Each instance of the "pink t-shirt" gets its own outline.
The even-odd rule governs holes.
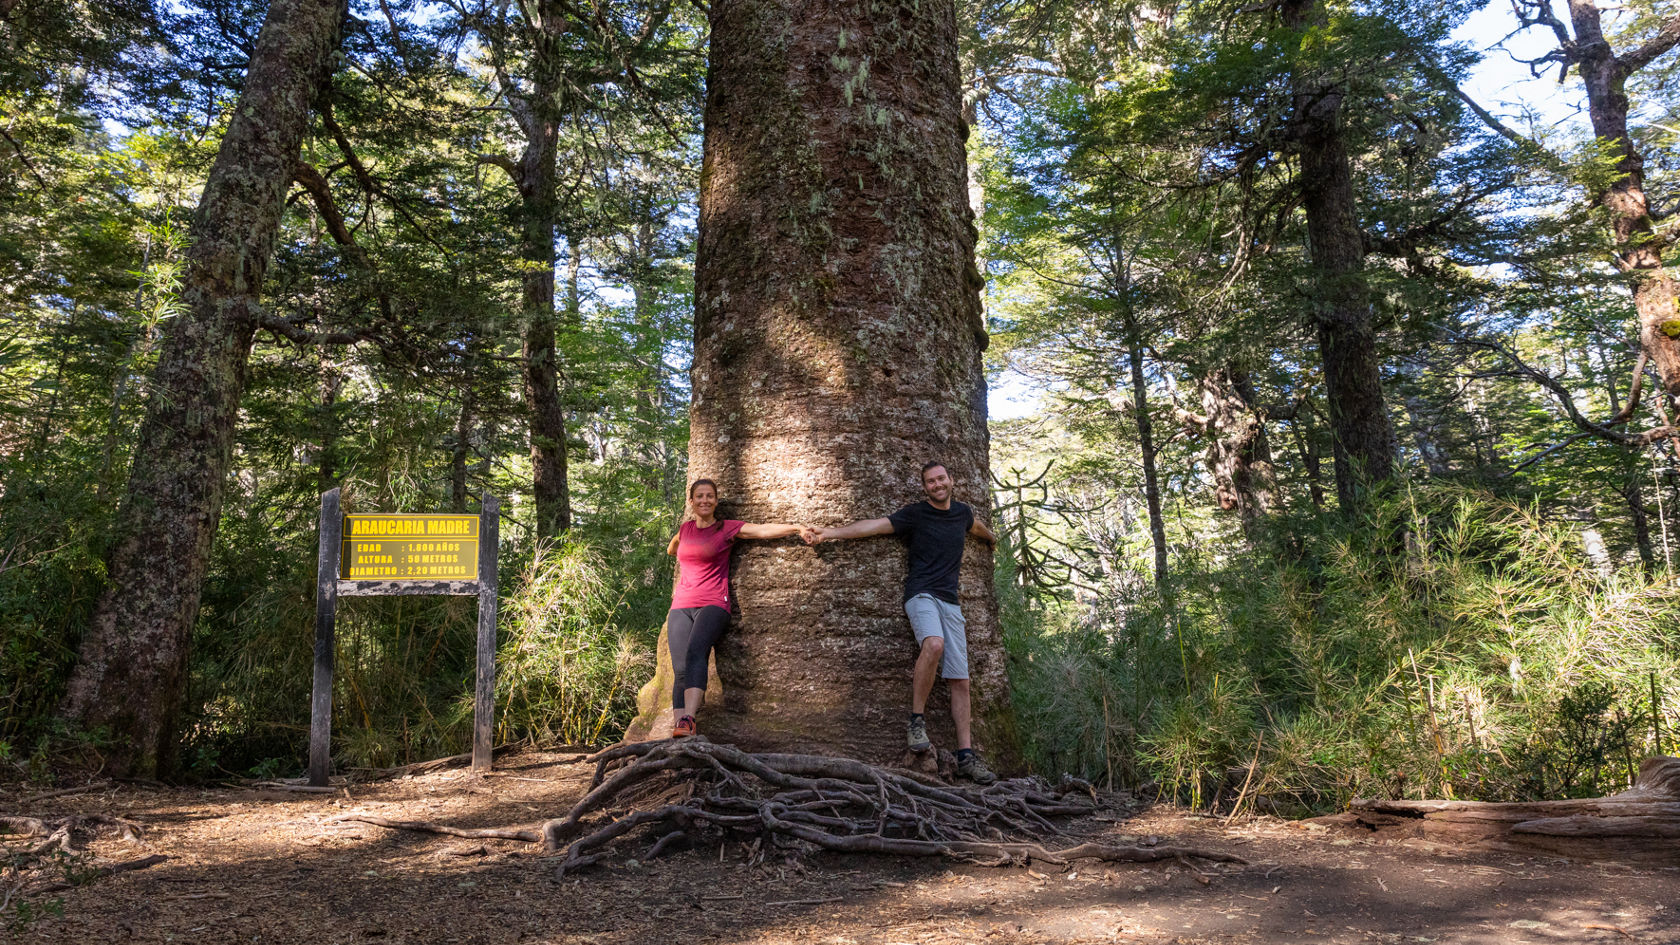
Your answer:
[[[745,522],[735,520],[719,520],[703,530],[692,521],[683,522],[679,529],[677,556],[679,573],[673,594],[672,609],[718,606],[729,610],[729,568],[732,545]]]

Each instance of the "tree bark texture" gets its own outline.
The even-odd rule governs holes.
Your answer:
[[[1316,284],[1313,315],[1318,334],[1333,441],[1338,497],[1344,509],[1352,507],[1366,487],[1391,476],[1396,455],[1395,433],[1385,404],[1370,291],[1363,272],[1363,236],[1358,219],[1350,164],[1340,120],[1343,95],[1336,86],[1310,76],[1296,76],[1292,121],[1293,143],[1300,163],[1299,176],[1307,224],[1310,258]],[[1316,0],[1292,0],[1283,6],[1284,21],[1293,29],[1309,29],[1321,15]]]
[[[1680,312],[1676,311],[1677,284],[1663,264],[1662,254],[1669,240],[1656,234],[1644,185],[1644,160],[1628,132],[1629,101],[1625,89],[1626,80],[1653,55],[1672,46],[1678,33],[1670,27],[1659,34],[1652,49],[1631,50],[1632,60],[1617,55],[1603,36],[1600,8],[1591,0],[1569,0],[1568,5],[1575,39],[1569,54],[1587,92],[1589,115],[1596,137],[1617,155],[1617,177],[1597,194],[1597,200],[1607,213],[1617,268],[1627,276],[1638,318],[1640,342],[1669,395],[1680,395]]]
[[[535,46],[531,97],[515,106],[515,115],[526,138],[516,177],[522,208],[521,248],[522,310],[525,327],[522,349],[522,382],[528,422],[537,536],[550,539],[571,527],[566,444],[566,424],[560,396],[555,303],[556,233],[558,120],[553,113],[553,103],[558,92],[558,40],[565,21],[547,2],[536,5],[546,13],[528,26]]]
[[[187,657],[231,461],[237,414],[258,317],[258,299],[310,113],[311,98],[326,79],[346,10],[345,0],[273,0],[255,47],[245,84],[205,186],[193,224],[182,291],[184,312],[169,323],[118,520],[106,587],[84,641],[60,712],[87,730],[103,728],[114,741],[107,758],[113,773],[151,775],[170,754],[175,719],[186,680]]]
[[[953,4],[948,0],[806,3],[789,0],[714,0],[699,227],[689,476],[715,478],[724,501],[721,517],[827,525],[877,517],[922,497],[918,474],[924,461],[943,461],[957,484],[956,497],[990,520],[985,385],[980,355],[986,344],[973,257],[976,236],[967,202]],[[901,604],[906,551],[887,537],[808,546],[793,541],[740,543],[733,578],[741,615],[719,650],[723,705],[712,692],[701,722],[705,734],[755,747],[839,753],[871,761],[895,761],[903,752],[915,645]],[[990,549],[970,539],[960,571],[973,683],[976,741],[1006,765],[1016,754],[1009,690],[998,629]],[[951,748],[953,738],[941,684],[927,715],[936,743]]]
[[[1197,433],[1207,437],[1205,461],[1214,482],[1216,500],[1222,510],[1237,512],[1246,534],[1253,536],[1274,502],[1275,474],[1262,411],[1254,404],[1255,394],[1245,371],[1229,363],[1201,377],[1198,385],[1200,414],[1180,410],[1179,417]]]
[[[1148,391],[1144,369],[1142,334],[1134,313],[1128,307],[1123,311],[1124,327],[1127,335],[1128,363],[1132,389],[1133,413],[1137,429],[1144,480],[1144,490],[1153,550],[1153,579],[1157,589],[1164,588],[1168,578],[1168,554],[1157,466],[1158,448],[1154,440],[1153,426],[1149,411]]]
[[[1649,516],[1643,498],[1643,491],[1640,485],[1639,470],[1636,466],[1628,471],[1626,479],[1618,491],[1628,507],[1635,548],[1640,560],[1642,569],[1647,576],[1656,574],[1656,561],[1649,523]]]

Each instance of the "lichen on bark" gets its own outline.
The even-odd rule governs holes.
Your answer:
[[[174,744],[174,723],[185,684],[188,651],[232,457],[235,426],[259,314],[259,297],[314,96],[327,76],[346,11],[345,0],[273,0],[254,50],[243,91],[206,183],[193,223],[182,291],[183,313],[169,322],[124,499],[120,506],[106,584],[59,711],[76,725],[110,738],[105,764],[111,773],[151,775],[166,763]]]
[[[921,497],[918,478],[923,461],[942,460],[958,483],[958,498],[990,517],[983,350],[985,338],[973,268],[974,233],[967,195],[954,9],[950,2],[843,2],[808,4],[771,0],[714,0],[700,212],[690,473],[718,480],[728,518],[827,525],[880,516]],[[741,616],[721,648],[718,665],[724,692],[713,696],[702,730],[755,747],[839,752],[878,762],[900,754],[915,647],[901,606],[904,550],[891,538],[806,546],[793,542],[742,542],[733,575]],[[990,550],[970,541],[961,571],[973,669],[977,741],[1007,761],[1017,753],[992,587]],[[951,746],[950,721],[939,701],[929,711],[936,741]]]

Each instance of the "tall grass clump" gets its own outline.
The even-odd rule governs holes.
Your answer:
[[[1680,587],[1672,578],[1624,571],[1606,577],[1587,562],[1578,533],[1528,506],[1468,488],[1431,483],[1377,498],[1358,519],[1283,523],[1275,536],[1218,563],[1179,573],[1169,589],[1062,602],[1006,625],[1014,652],[1030,652],[1015,680],[1018,705],[1042,743],[1032,751],[1039,764],[1099,777],[1117,770],[1191,803],[1265,802],[1281,810],[1323,810],[1359,795],[1517,799],[1603,794],[1625,786],[1642,756],[1679,749]]]
[[[636,625],[627,601],[627,587],[603,563],[599,553],[585,542],[572,540],[545,547],[530,560],[505,601],[497,679],[498,725],[503,737],[524,737],[551,744],[596,744],[609,735],[617,735],[634,715],[636,690],[652,670],[655,628]]]

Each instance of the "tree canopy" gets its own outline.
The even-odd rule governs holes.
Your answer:
[[[908,53],[838,31],[799,66],[842,89],[831,124],[784,114],[766,127],[845,135],[834,161],[803,166],[798,148],[741,197],[771,232],[804,240],[797,264],[757,265],[759,243],[731,243],[737,278],[813,307],[790,323],[873,365],[897,335],[840,338],[828,268],[864,243],[919,293],[920,221],[947,220],[978,257],[947,296],[982,284],[983,323],[955,330],[927,312],[891,327],[942,356],[983,339],[992,391],[1024,391],[1032,409],[990,420],[990,466],[958,485],[998,530],[999,624],[1029,762],[1111,779],[1153,780],[1197,803],[1219,796],[1227,770],[1257,760],[1266,795],[1306,810],[1364,792],[1517,798],[1597,791],[1626,776],[1630,757],[1672,749],[1680,722],[1674,557],[1680,543],[1680,331],[1672,259],[1679,16],[1668,4],[1522,0],[1510,10],[1400,0],[1153,3],[960,2],[955,81],[966,135],[967,201],[914,183],[914,150],[888,132],[914,110],[883,106],[871,85]],[[667,541],[683,512],[691,417],[713,442],[750,422],[692,405],[696,310],[725,319],[751,292],[697,298],[695,270],[705,192],[734,193],[716,147],[747,147],[702,117],[729,114],[709,52],[733,7],[654,0],[393,0],[73,4],[0,0],[0,679],[0,759],[23,766],[120,764],[190,776],[296,770],[307,716],[317,495],[339,486],[351,511],[471,511],[485,491],[505,497],[500,735],[560,742],[610,740],[630,722],[669,598]],[[366,600],[344,616],[335,701],[341,764],[381,765],[458,751],[471,713],[472,614],[457,600]],[[144,626],[180,659],[147,677],[122,655]],[[146,677],[153,743],[124,749],[136,705],[116,695]],[[816,362],[777,365],[765,378],[827,390]],[[1532,73],[1549,79],[1547,100],[1487,90]],[[876,208],[836,232],[845,187]],[[1500,44],[1508,33],[1543,46],[1527,63]],[[742,376],[742,412],[773,400]],[[889,375],[848,387],[886,397]],[[765,94],[746,110],[796,107]]]

